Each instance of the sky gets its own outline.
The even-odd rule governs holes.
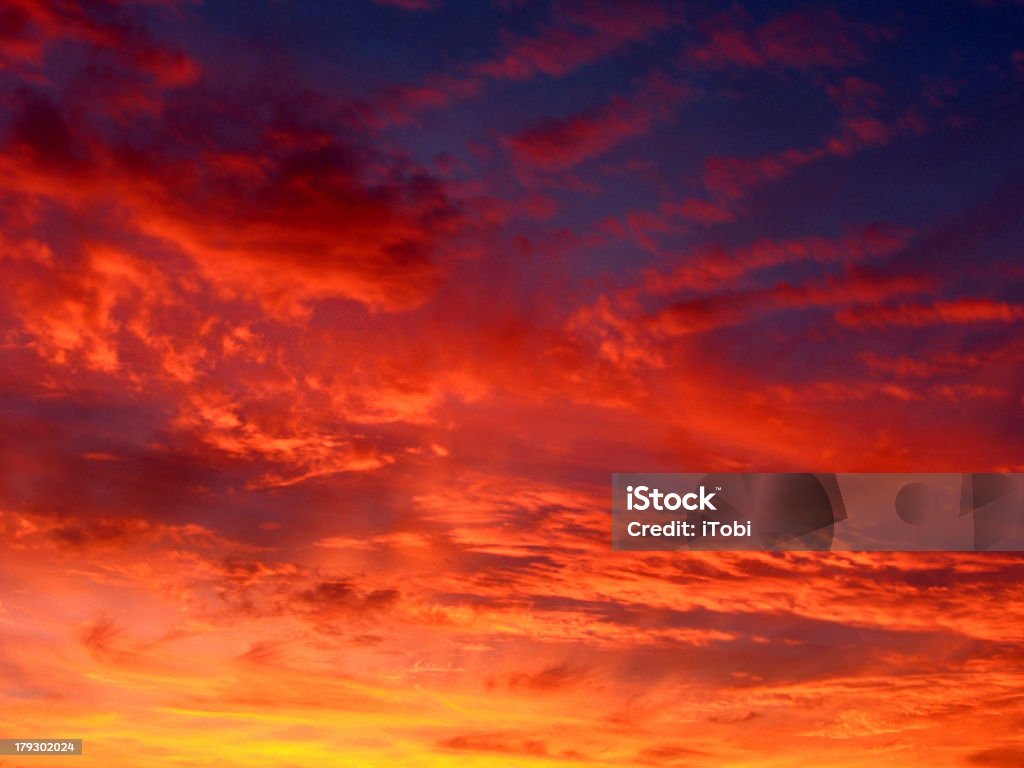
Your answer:
[[[610,550],[610,484],[612,472],[796,471],[887,472],[1024,471],[1024,5],[1011,1],[794,3],[558,0],[5,1],[0,8],[0,653],[0,737],[84,738],[83,758],[0,758],[0,766],[389,766],[548,767],[1017,766],[1024,764],[1024,557],[1010,553],[641,553]]]

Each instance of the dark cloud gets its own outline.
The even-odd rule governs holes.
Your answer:
[[[548,748],[544,740],[526,738],[513,734],[497,732],[499,733],[486,733],[466,734],[449,737],[438,742],[438,746],[449,750],[483,752],[528,756],[543,756],[548,754]]]
[[[297,603],[320,616],[368,613],[387,610],[395,606],[402,595],[397,589],[389,588],[359,592],[350,580],[334,580],[321,582],[297,595]]]
[[[988,766],[995,768],[1010,768],[1024,764],[1024,748],[1011,746],[987,749],[970,754],[967,758],[967,763],[971,765]]]

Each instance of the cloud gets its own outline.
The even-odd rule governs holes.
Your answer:
[[[459,214],[440,183],[418,168],[359,144],[353,137],[276,124],[273,116],[263,125],[249,125],[242,136],[225,137],[227,147],[190,145],[173,124],[179,117],[172,112],[149,124],[147,131],[115,143],[98,134],[103,112],[78,116],[73,130],[65,113],[72,109],[33,89],[22,89],[0,157],[8,171],[6,192],[31,195],[70,210],[99,212],[90,238],[102,244],[104,224],[124,238],[125,229],[187,256],[207,282],[227,296],[256,300],[282,314],[304,314],[309,301],[332,297],[346,297],[376,310],[401,311],[422,302],[442,274],[436,255],[442,240],[454,230]],[[211,115],[226,108],[213,106],[219,95],[195,88],[180,98],[191,115]],[[269,114],[283,106],[272,99],[263,105]]]
[[[392,166],[379,181],[368,179],[361,151],[339,139],[312,149],[257,147],[252,159],[261,169],[254,175],[200,157],[176,169],[185,184],[195,185],[185,200],[194,201],[189,209],[165,186],[138,190],[139,224],[145,232],[168,239],[191,256],[207,278],[229,294],[259,299],[283,311],[295,311],[302,301],[341,295],[376,309],[400,310],[421,302],[439,275],[433,255],[444,232],[450,230],[458,215],[439,183],[425,174]]]
[[[630,139],[647,134],[656,124],[671,120],[674,109],[689,93],[689,88],[657,75],[648,80],[636,93],[628,97],[617,97],[605,104],[564,118],[546,120],[537,125],[504,140],[517,162],[548,171],[561,170],[575,166],[590,158],[610,150]]]
[[[882,33],[872,25],[849,19],[832,9],[794,11],[757,24],[742,12],[729,12],[720,15],[703,26],[706,40],[685,53],[686,60],[707,67],[738,67],[751,69],[782,68],[800,70],[842,68],[866,59],[868,46],[882,38]]]
[[[9,144],[27,153],[38,166],[73,176],[86,170],[89,164],[82,147],[78,144],[59,108],[46,95],[23,87],[17,94],[18,100],[14,108],[14,115],[10,122],[8,137]]]
[[[219,452],[263,468],[261,473],[249,481],[250,487],[283,487],[314,478],[345,472],[363,472],[380,468],[394,462],[394,457],[375,448],[364,441],[354,440],[338,430],[319,425],[316,418],[310,418],[294,403],[291,409],[283,408],[272,402],[265,402],[258,407],[259,399],[251,396],[244,409],[248,413],[240,416],[241,406],[223,397],[212,394],[195,396],[183,403],[178,418],[172,423],[175,429],[195,436],[208,446]]]
[[[679,16],[657,0],[630,3],[628,9],[589,0],[560,0],[552,5],[550,18],[531,34],[502,33],[500,44],[492,56],[458,67],[455,73],[430,73],[418,84],[403,84],[386,88],[383,98],[373,100],[368,107],[372,122],[381,125],[410,123],[426,110],[442,108],[479,95],[488,80],[525,82],[541,76],[561,78],[622,52],[631,45],[649,41],[662,31],[681,23]],[[410,0],[418,7],[424,0]]]
[[[963,298],[954,300],[936,302],[931,304],[911,303],[898,306],[884,306],[864,308],[849,308],[837,313],[836,318],[843,325],[858,327],[869,326],[905,326],[914,327],[949,324],[998,323],[1012,323],[1024,318],[1024,307],[1006,302],[983,298]]]
[[[109,60],[164,87],[179,87],[193,82],[202,74],[198,63],[182,51],[159,42],[128,12],[102,4],[71,2],[53,5],[14,0],[6,7],[1,34],[11,43],[0,57],[0,68],[8,67],[22,73],[38,69],[43,65],[46,52],[66,42],[88,46],[101,60]],[[156,2],[152,5],[173,8],[174,2]]]
[[[1020,765],[1024,760],[1024,749],[1013,746],[1006,746],[982,750],[971,754],[967,758],[967,763],[971,765],[988,766],[995,768],[1009,768]]]
[[[538,739],[524,738],[520,737],[515,734],[501,733],[476,733],[453,736],[442,740],[437,744],[442,748],[450,750],[482,752],[530,756],[543,756],[548,754],[548,748],[544,741]]]
[[[377,589],[360,594],[350,580],[335,580],[321,582],[297,595],[297,603],[320,617],[341,614],[366,614],[386,610],[395,605],[400,598],[400,592],[395,589]]]
[[[659,2],[632,2],[629,7],[610,5],[592,0],[564,0],[554,4],[551,22],[532,35],[507,36],[502,46],[492,59],[478,63],[472,68],[476,73],[499,79],[526,80],[541,75],[560,77],[612,55],[629,44],[640,42],[677,23],[679,19]]]
[[[802,168],[830,157],[847,157],[858,151],[886,146],[898,138],[926,134],[931,128],[918,105],[905,106],[895,114],[890,108],[887,115],[884,102],[885,90],[874,83],[852,75],[824,86],[826,95],[840,111],[835,129],[817,144],[803,147],[794,147],[757,156],[712,155],[704,160],[703,186],[720,203],[739,200],[757,187],[777,182]]]
[[[117,648],[124,632],[111,617],[103,617],[95,621],[87,623],[83,628],[81,636],[81,642],[90,652],[103,659],[115,660],[123,652]]]
[[[741,197],[750,188],[778,180],[795,169],[815,161],[824,156],[824,152],[816,147],[808,149],[792,149],[760,157],[753,158],[721,156],[708,158],[705,163],[704,184],[709,191],[726,199]]]
[[[883,224],[871,224],[852,231],[843,237],[832,239],[812,237],[783,240],[760,239],[747,246],[728,251],[719,247],[706,247],[692,254],[682,253],[675,258],[679,265],[666,271],[649,271],[646,276],[645,289],[654,294],[669,294],[686,288],[708,290],[721,286],[731,286],[749,274],[780,266],[804,263],[827,263],[851,264],[896,253],[907,245],[911,233],[905,229]]]
[[[688,221],[707,226],[731,221],[735,219],[735,213],[719,203],[694,197],[688,197],[678,203],[667,203],[662,206],[662,211],[669,215],[677,215]]]
[[[440,2],[433,0],[374,0],[378,5],[394,7],[402,10],[415,12],[433,10],[440,7]]]
[[[587,667],[564,662],[545,667],[535,672],[512,672],[500,678],[500,682],[506,684],[510,690],[521,690],[533,693],[548,691],[555,691],[580,684],[591,674],[591,670]]]

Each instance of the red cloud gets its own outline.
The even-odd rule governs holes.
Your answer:
[[[964,298],[925,304],[917,303],[894,306],[846,309],[836,314],[836,318],[841,324],[849,326],[906,326],[915,327],[933,325],[952,325],[982,323],[1012,323],[1024,318],[1024,306],[985,298]]]
[[[439,242],[459,218],[440,183],[423,172],[375,154],[372,149],[312,130],[263,126],[263,135],[248,135],[230,149],[196,148],[176,138],[171,124],[159,125],[141,140],[150,144],[145,152],[105,144],[80,119],[73,132],[60,106],[38,93],[25,92],[0,160],[8,168],[6,190],[21,193],[32,189],[37,196],[74,209],[107,209],[116,202],[129,227],[188,255],[209,280],[231,295],[257,298],[284,312],[298,311],[305,300],[340,295],[376,308],[399,309],[419,303],[439,273],[433,255]],[[211,94],[196,93],[189,103],[195,114],[215,114]]]
[[[935,277],[926,275],[902,274],[889,275],[867,267],[853,264],[842,277],[831,277],[818,281],[812,281],[799,285],[781,284],[769,289],[752,303],[767,300],[774,305],[790,308],[839,306],[874,303],[899,295],[926,292],[935,288],[937,281]]]
[[[829,277],[793,284],[784,282],[765,288],[756,288],[743,291],[727,290],[673,303],[644,320],[646,327],[654,333],[667,336],[687,335],[741,322],[771,311],[855,305],[850,311],[860,311],[856,305],[871,304],[900,295],[922,293],[934,288],[936,280],[928,276],[882,274],[854,264],[840,277]]]
[[[644,113],[630,115],[626,111],[626,100],[618,99],[596,110],[564,119],[552,119],[509,139],[507,143],[520,159],[537,166],[551,169],[569,167],[613,147],[629,138],[642,134],[649,129],[652,116]]]
[[[704,225],[717,224],[733,220],[735,216],[734,212],[718,203],[693,197],[688,197],[679,203],[667,203],[662,206],[662,211],[669,215],[675,215],[689,221]]]
[[[432,109],[442,108],[456,101],[472,97],[482,89],[484,83],[481,77],[473,76],[460,77],[444,75],[433,75],[426,78],[419,85],[399,85],[387,88],[375,109],[369,111],[369,123],[378,125],[399,124],[410,122],[420,113]]]
[[[869,225],[861,228],[840,239],[828,239],[816,237],[778,241],[761,239],[746,247],[730,251],[716,247],[709,247],[692,254],[679,254],[680,265],[666,272],[649,272],[645,284],[646,290],[656,295],[665,295],[684,289],[713,289],[722,285],[733,285],[750,273],[780,265],[806,262],[829,263],[854,263],[896,252],[907,244],[910,232],[897,228],[881,225]]]
[[[905,110],[900,115],[883,117],[878,115],[885,90],[876,85],[857,77],[850,76],[837,83],[826,87],[826,93],[840,110],[838,125],[833,135],[825,137],[820,145],[803,148],[794,148],[757,157],[718,156],[706,159],[703,180],[705,188],[719,198],[725,200],[741,198],[753,188],[779,180],[800,168],[830,156],[847,156],[858,150],[886,145],[896,137],[926,133],[929,127],[913,106]]]
[[[0,57],[0,69],[7,58],[7,65],[20,69],[42,65],[45,51],[62,42],[68,41],[89,46],[96,56],[112,60],[151,78],[163,86],[181,86],[192,82],[201,74],[198,64],[183,52],[155,41],[146,29],[110,4],[73,2],[57,3],[34,2],[30,0],[9,0],[0,20],[0,39],[6,43]]]
[[[646,40],[680,21],[657,0],[618,5],[585,0],[564,0],[555,4],[550,21],[534,34],[524,35],[503,34],[501,45],[493,57],[462,68],[458,74],[430,74],[418,85],[405,84],[387,88],[381,99],[366,107],[369,123],[378,125],[410,122],[422,111],[439,108],[478,94],[488,78],[524,81],[540,75],[562,77],[614,54],[629,45]],[[395,0],[415,6],[409,10],[422,10],[427,0]]]
[[[650,318],[647,325],[648,329],[656,334],[666,336],[678,336],[697,333],[721,326],[738,322],[747,315],[751,307],[739,301],[733,301],[733,297],[720,295],[687,300],[674,303],[661,310]]]
[[[403,10],[416,12],[436,9],[441,4],[432,0],[374,0],[378,5],[395,7]]]
[[[707,41],[687,54],[687,59],[705,66],[737,66],[757,69],[771,67],[798,69],[837,68],[862,60],[866,53],[866,46],[880,38],[879,31],[867,24],[846,19],[834,10],[795,11],[795,12],[772,19],[759,26],[752,25],[747,17],[731,13],[720,16],[706,27]]]
[[[675,106],[690,92],[685,87],[657,76],[631,97],[617,97],[598,107],[564,118],[547,120],[517,135],[505,139],[505,143],[512,151],[518,161],[534,167],[550,170],[569,168],[609,150],[632,138],[648,133],[656,123],[671,119]]]
[[[704,184],[708,190],[725,198],[738,198],[747,192],[750,188],[777,180],[787,175],[794,169],[818,160],[826,154],[823,150],[816,148],[792,149],[773,154],[755,158],[733,157],[711,157],[705,161]]]
[[[630,43],[641,41],[678,21],[658,2],[640,2],[623,5],[601,3],[590,0],[571,0],[555,4],[552,23],[534,36],[508,37],[501,51],[491,60],[475,65],[474,72],[496,78],[524,80],[539,74],[561,76],[606,57]]]
[[[257,150],[263,170],[256,178],[196,158],[194,166],[179,168],[184,183],[203,167],[212,170],[186,199],[203,203],[183,209],[167,187],[140,189],[137,199],[142,230],[170,240],[190,254],[209,279],[233,294],[254,296],[285,309],[303,299],[344,296],[376,308],[401,309],[420,302],[438,275],[433,253],[442,234],[449,230],[457,215],[439,183],[425,175],[393,168],[380,180],[370,179],[356,148],[336,143],[308,151]]]

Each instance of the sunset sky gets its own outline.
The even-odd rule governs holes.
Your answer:
[[[0,0],[0,689],[0,737],[84,738],[84,757],[0,757],[0,766],[364,768],[658,766],[700,768],[1024,766],[1024,554],[611,552],[612,472],[795,471],[1024,471],[1024,4],[1010,0],[809,3],[646,0],[219,0]]]

